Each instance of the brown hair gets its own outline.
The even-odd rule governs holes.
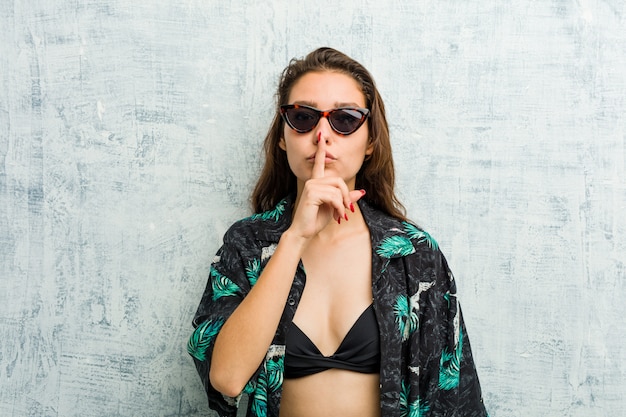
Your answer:
[[[366,158],[356,177],[356,188],[366,190],[366,200],[388,214],[402,220],[406,220],[404,207],[397,198],[394,191],[395,175],[388,126],[382,99],[369,72],[361,64],[344,54],[331,48],[323,47],[312,52],[302,59],[292,59],[281,75],[276,96],[276,111],[273,121],[264,141],[265,162],[260,176],[251,196],[252,205],[255,212],[262,212],[272,209],[283,197],[296,192],[296,179],[289,167],[285,151],[279,147],[279,141],[283,135],[284,123],[280,115],[279,107],[287,102],[293,85],[305,74],[311,72],[334,71],[346,74],[355,79],[360,86],[366,100],[366,105],[371,113],[368,122],[370,137],[370,143],[374,145],[372,154]]]

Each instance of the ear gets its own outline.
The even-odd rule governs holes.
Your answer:
[[[279,140],[278,146],[283,150],[286,151],[286,144],[284,139],[285,138],[281,136]]]
[[[368,156],[372,154],[374,149],[374,144],[371,137],[370,139],[369,137],[368,145],[367,149],[366,147],[365,155]]]

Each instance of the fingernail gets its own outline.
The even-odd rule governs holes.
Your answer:
[[[347,222],[348,220],[348,218],[347,213],[344,213],[344,217]]]
[[[359,190],[361,191],[362,196],[366,194],[366,191],[363,189]]]
[[[354,214],[355,210],[354,205],[351,201],[350,205],[350,209]]]
[[[339,225],[341,222],[341,217],[338,217],[337,221]]]
[[[318,138],[317,142],[318,144],[321,140],[321,136],[322,134],[320,131],[318,134]]]

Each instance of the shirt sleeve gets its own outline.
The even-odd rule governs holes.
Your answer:
[[[413,402],[425,415],[465,417],[483,417],[488,415],[483,403],[481,389],[472,354],[468,336],[457,297],[455,279],[443,254],[436,248],[419,254],[419,279],[415,281],[413,290],[421,294],[417,298],[419,313],[419,331],[414,335],[411,362],[418,371],[418,391],[411,390]]]
[[[212,263],[206,287],[192,324],[194,329],[187,346],[188,352],[192,357],[207,395],[209,407],[217,412],[219,416],[236,416],[239,397],[233,398],[225,396],[216,390],[211,384],[209,378],[209,373],[215,340],[223,325],[250,290],[251,284],[249,277],[250,273],[250,265],[246,265],[246,261],[238,248],[243,245],[236,235],[228,231],[224,238],[224,244],[218,251]],[[251,380],[257,378],[255,373]]]

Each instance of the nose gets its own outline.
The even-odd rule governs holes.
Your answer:
[[[319,137],[320,139],[325,141],[326,144],[330,143],[330,140],[332,137],[333,130],[332,129],[327,118],[328,117],[321,117],[315,129],[314,139],[317,143]]]

